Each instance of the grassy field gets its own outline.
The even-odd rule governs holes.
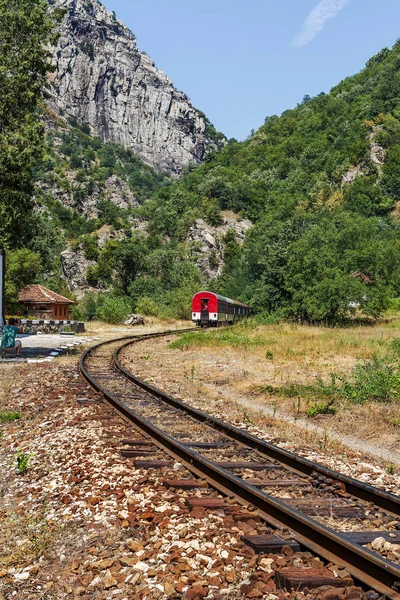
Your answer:
[[[170,351],[180,351],[185,365],[192,360],[195,373],[201,373],[202,382],[212,384],[252,399],[255,406],[269,407],[273,415],[282,415],[319,422],[342,435],[353,435],[397,451],[400,439],[400,314],[394,314],[374,325],[363,325],[338,328],[317,327],[292,324],[259,325],[252,319],[233,327],[185,334],[170,344]]]

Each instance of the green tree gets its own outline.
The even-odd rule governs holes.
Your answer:
[[[388,224],[378,219],[370,219],[344,212],[340,212],[333,215],[324,213],[297,241],[291,244],[285,275],[286,286],[291,295],[288,313],[306,321],[327,321],[334,322],[338,319],[348,317],[358,309],[365,315],[378,317],[387,306],[398,278],[400,258],[395,234]]]
[[[50,68],[49,42],[53,39],[54,23],[48,12],[48,3],[44,0],[0,0],[0,91],[0,245],[7,248],[20,246],[30,238],[30,228],[28,224],[31,214],[31,201],[34,181],[34,169],[43,152],[43,126],[40,121],[40,112],[46,75]]]
[[[116,265],[115,263],[120,290],[122,290],[123,294],[128,294],[129,286],[142,271],[144,267],[146,252],[145,238],[142,234],[137,234],[129,239],[125,240],[120,244],[116,254]]]
[[[151,298],[145,296],[140,298],[136,305],[135,310],[138,314],[149,316],[158,316],[160,310],[160,306],[156,301]]]
[[[13,251],[9,251],[6,256],[5,300],[6,310],[9,312],[14,312],[18,305],[18,294],[21,289],[27,285],[34,283],[42,272],[43,268],[40,255],[27,249],[20,249]]]
[[[79,309],[81,313],[83,319],[87,320],[91,320],[95,319],[97,311],[97,295],[92,292],[87,292],[83,297],[79,305]]]
[[[101,320],[113,324],[117,324],[123,322],[127,317],[131,311],[131,307],[128,299],[121,297],[107,296],[104,297],[104,298],[102,303],[97,312],[97,317]]]

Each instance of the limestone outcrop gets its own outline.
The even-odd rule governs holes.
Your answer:
[[[382,125],[375,125],[369,135],[370,151],[370,155],[371,163],[375,166],[378,176],[381,177],[387,151],[381,145],[377,140],[379,134],[382,130]],[[357,177],[364,177],[366,174],[366,169],[361,167],[360,165],[356,165],[348,170],[342,177],[341,185],[351,185]]]
[[[190,229],[186,240],[192,247],[192,252],[197,255],[197,265],[203,274],[210,279],[214,279],[221,274],[224,264],[224,256],[225,236],[231,231],[234,239],[240,246],[243,242],[246,234],[253,224],[250,220],[240,218],[232,212],[226,211],[221,214],[221,224],[217,226],[211,226],[202,219],[197,219]]]
[[[68,282],[69,289],[76,294],[78,298],[81,298],[85,292],[92,289],[86,278],[86,272],[89,266],[93,266],[97,265],[94,261],[90,261],[85,258],[83,246],[81,245],[73,251],[70,247],[63,251],[60,256],[63,273],[64,276]]]
[[[178,174],[191,163],[200,163],[204,157],[208,147],[216,147],[209,134],[212,129],[202,113],[195,109],[186,95],[175,89],[171,81],[162,71],[157,69],[150,57],[138,49],[135,37],[126,26],[96,0],[47,0],[60,20],[60,33],[54,54],[55,71],[49,74],[47,90],[48,105],[51,109],[90,125],[92,135],[98,136],[104,141],[118,142],[130,148],[148,164],[161,171],[173,176]]]

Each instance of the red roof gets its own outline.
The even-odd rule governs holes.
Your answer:
[[[55,304],[53,303],[62,304],[73,304],[73,301],[48,289],[41,285],[35,284],[36,285],[31,285],[24,288],[19,292],[19,301],[24,303],[31,302],[45,304],[43,303]]]

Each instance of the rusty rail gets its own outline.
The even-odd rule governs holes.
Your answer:
[[[376,554],[348,540],[343,536],[299,512],[277,499],[250,485],[178,441],[135,412],[109,392],[89,374],[85,367],[85,362],[92,351],[103,344],[98,344],[83,354],[80,363],[80,369],[83,376],[120,414],[131,422],[143,433],[150,436],[161,447],[174,457],[178,457],[190,471],[207,479],[212,486],[228,496],[236,496],[241,502],[250,503],[256,507],[264,519],[273,526],[287,527],[294,532],[297,540],[306,547],[326,560],[345,567],[353,577],[367,586],[376,590],[390,600],[400,600],[400,568]],[[262,453],[273,457],[288,466],[309,474],[316,471],[339,481],[344,480],[348,493],[353,488],[358,492],[357,496],[364,499],[366,493],[369,501],[377,503],[373,498],[388,503],[390,507],[399,510],[399,501],[397,497],[347,477],[278,448],[208,415],[200,411],[195,410],[136,377],[121,366],[118,359],[119,352],[130,344],[146,339],[180,332],[169,331],[163,333],[151,334],[108,341],[108,343],[124,342],[114,354],[114,365],[121,374],[146,391],[223,432],[237,441],[253,447]],[[373,492],[379,492],[375,497]]]

